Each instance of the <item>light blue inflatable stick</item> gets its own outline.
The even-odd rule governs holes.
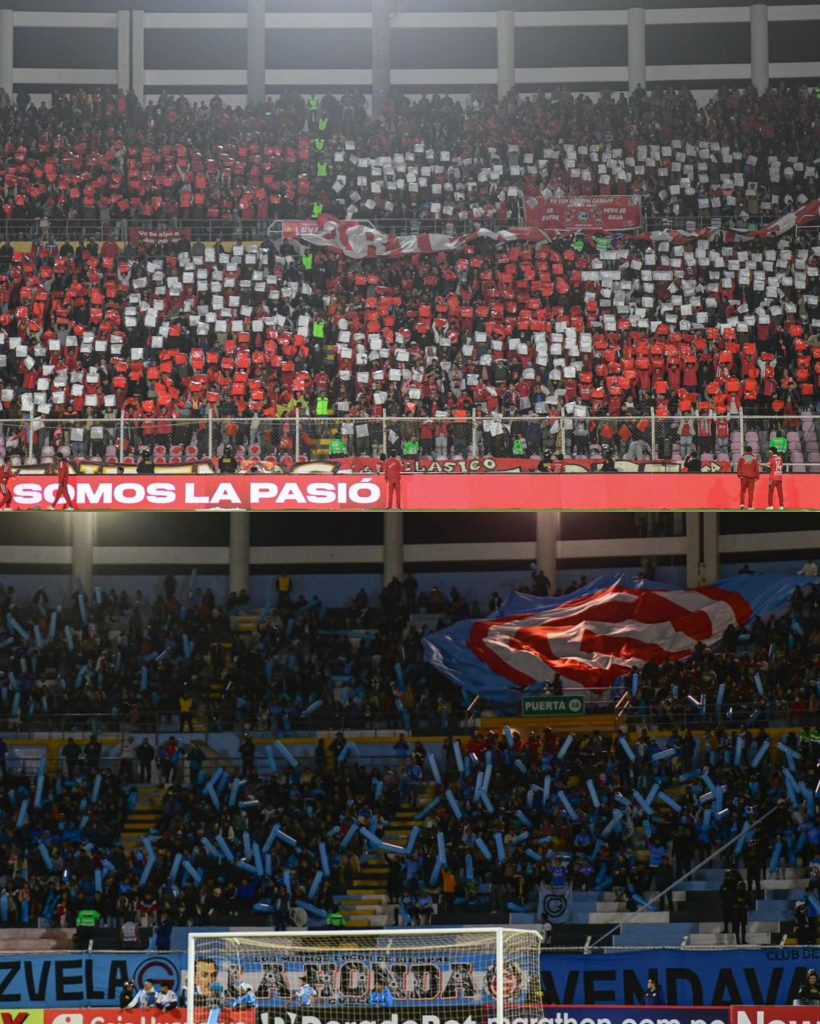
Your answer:
[[[275,748],[292,768],[296,768],[298,764],[297,760],[286,746],[280,741],[278,740],[273,743]]]
[[[751,768],[756,770],[770,749],[770,741],[766,738],[757,751],[751,763]]]
[[[450,806],[455,818],[460,821],[463,817],[463,813],[457,800],[451,790],[447,789],[445,793],[445,797]]]
[[[312,882],[308,891],[308,899],[312,900],[316,897],[320,886],[324,877],[324,873],[320,870],[317,870],[314,875]]]
[[[441,864],[445,866],[447,865],[447,855],[444,835],[439,831],[437,834],[437,840],[438,859]]]

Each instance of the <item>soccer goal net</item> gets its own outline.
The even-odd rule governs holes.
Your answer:
[[[540,937],[536,931],[509,928],[421,929],[417,930],[190,933],[186,990],[189,1024],[215,1018],[208,1011],[220,1008],[219,1020],[274,1024],[492,1024],[541,1016]]]

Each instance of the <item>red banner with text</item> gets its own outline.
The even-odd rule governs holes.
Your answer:
[[[767,1005],[741,1006],[732,1005],[730,1012],[730,1024],[820,1024],[820,1006],[771,1006]]]
[[[187,1020],[187,1011],[183,1008],[170,1010],[154,1007],[130,1010],[111,1007],[77,1008],[40,1011],[43,1024],[184,1024]],[[218,1017],[220,1024],[256,1024],[257,1014],[254,1008],[244,1009],[220,1009]],[[205,1007],[193,1009],[195,1024],[204,1024],[210,1019],[212,1011]]]
[[[355,475],[312,476],[308,475],[152,476],[73,476],[67,486],[69,502],[53,476],[16,477],[11,483],[13,509],[75,508],[89,510],[211,510],[218,509],[367,511],[398,505],[405,509],[422,511],[475,510],[731,510],[739,507],[739,482],[733,474],[621,474],[617,473],[507,474],[501,486],[495,474],[444,475],[424,473],[407,473],[390,493],[383,477]],[[787,509],[820,510],[820,474],[790,475],[782,482]],[[765,479],[758,484],[754,507],[762,510],[768,504]]]
[[[566,232],[609,232],[637,230],[641,225],[641,201],[639,196],[580,196],[578,197],[550,198],[532,197],[525,201],[525,221],[527,226],[547,231]]]

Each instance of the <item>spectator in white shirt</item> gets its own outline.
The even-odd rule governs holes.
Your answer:
[[[156,996],[156,1007],[165,1011],[170,1011],[178,1008],[179,1002],[177,995],[167,982],[162,982],[161,990]]]

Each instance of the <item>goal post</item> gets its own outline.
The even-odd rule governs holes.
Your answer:
[[[527,928],[469,928],[300,931],[189,932],[186,982],[187,1024],[218,1020],[223,1024],[495,1024],[541,1016],[540,933]]]

